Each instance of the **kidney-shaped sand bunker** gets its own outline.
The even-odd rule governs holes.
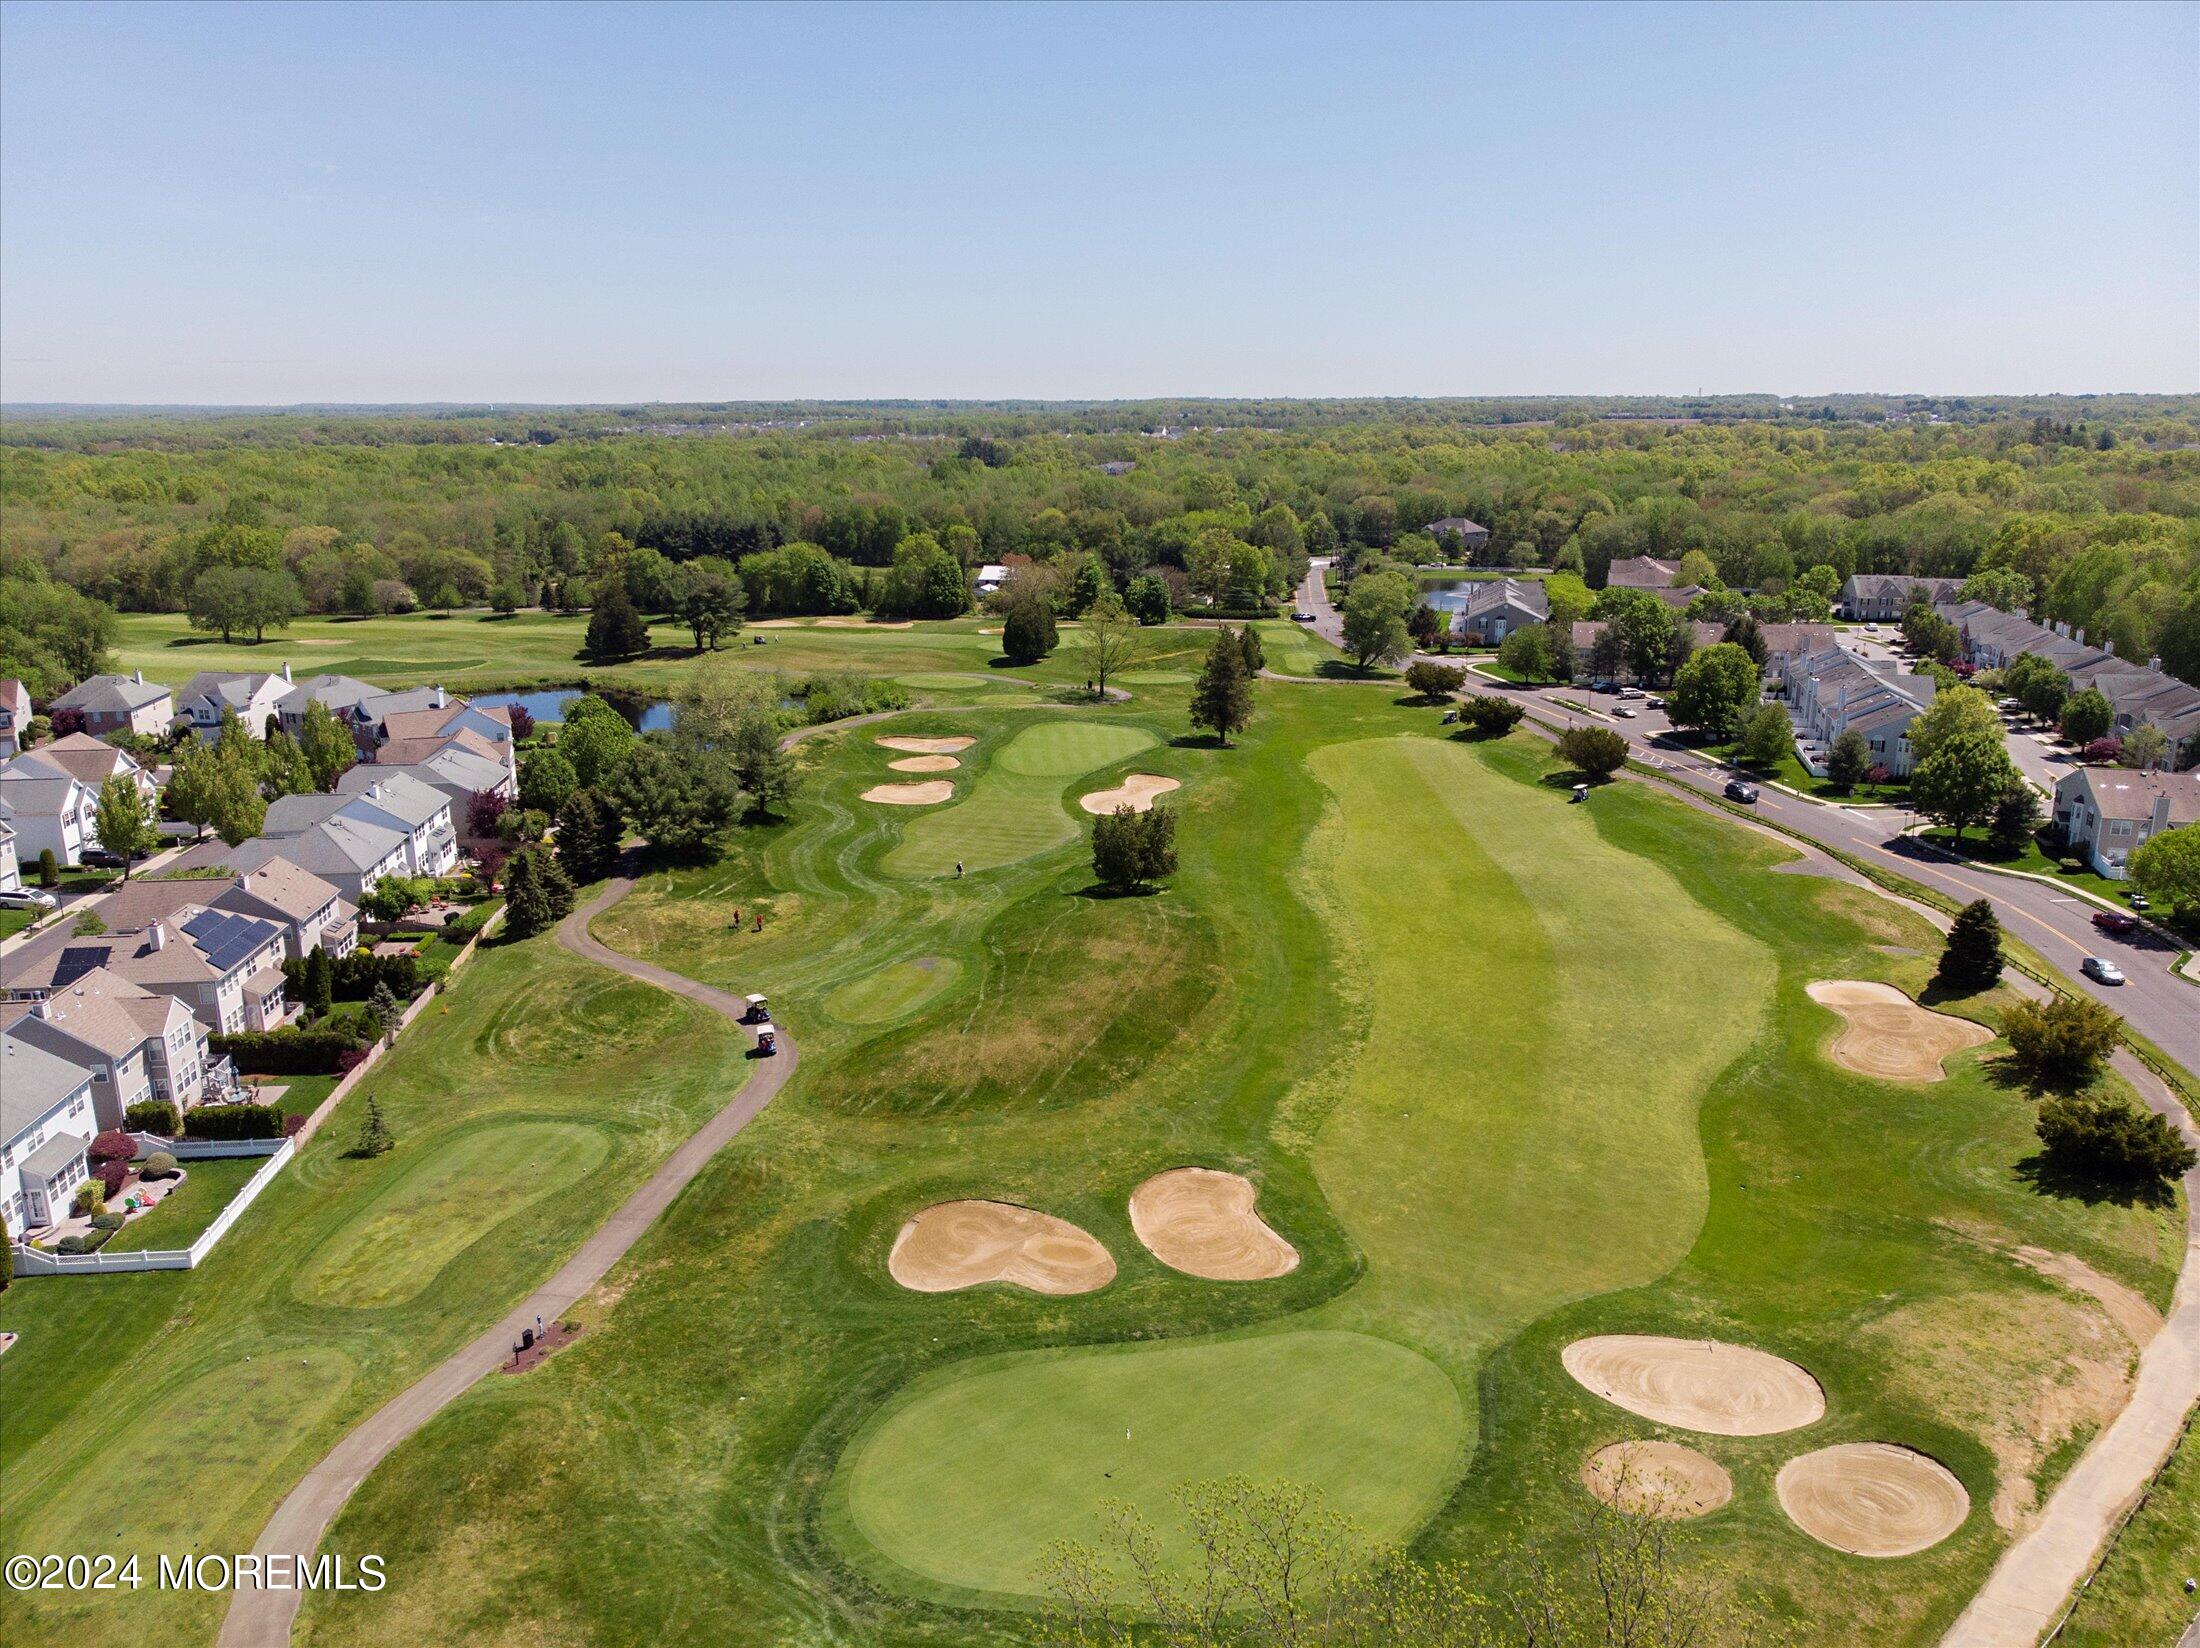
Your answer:
[[[1813,981],[1805,987],[1813,1000],[1839,1013],[1847,1023],[1832,1045],[1830,1054],[1836,1062],[1861,1074],[1888,1080],[1932,1082],[1944,1079],[1943,1060],[1954,1053],[1993,1040],[1992,1032],[1982,1025],[1922,1008],[1900,990],[1883,983],[1851,980]]]
[[[1179,780],[1148,774],[1130,774],[1119,786],[1089,793],[1081,797],[1080,805],[1089,813],[1106,816],[1125,806],[1136,812],[1149,811],[1159,797],[1180,788]]]
[[[1773,1434],[1813,1423],[1826,1412],[1822,1388],[1805,1369],[1769,1353],[1725,1342],[1638,1335],[1607,1335],[1576,1340],[1560,1354],[1565,1369],[1585,1388],[1626,1410],[1658,1422],[1710,1434],[1746,1436]]]
[[[962,735],[935,737],[923,737],[896,735],[879,737],[874,742],[881,747],[913,754],[946,755],[956,754],[977,742],[974,736]]]
[[[1298,1265],[1298,1251],[1266,1223],[1256,1211],[1257,1190],[1241,1175],[1196,1167],[1182,1167],[1154,1175],[1134,1190],[1129,1208],[1134,1231],[1145,1246],[1166,1265],[1192,1275],[1215,1280],[1263,1280],[1285,1275]]]
[[[1023,1206],[987,1200],[957,1200],[926,1207],[903,1225],[889,1253],[888,1268],[897,1283],[918,1292],[945,1292],[1000,1281],[1045,1294],[1079,1294],[1103,1288],[1115,1275],[1116,1263],[1103,1245],[1079,1226]]]
[[[876,804],[908,806],[928,806],[953,799],[954,789],[952,782],[944,780],[933,781],[889,783],[874,786],[862,792],[862,799]]]

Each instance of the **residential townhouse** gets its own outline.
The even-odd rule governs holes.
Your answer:
[[[1472,554],[1486,548],[1491,540],[1491,530],[1465,517],[1447,517],[1429,523],[1427,530],[1441,548],[1452,553]]]
[[[407,835],[408,873],[417,876],[444,876],[453,873],[458,863],[457,834],[451,800],[442,790],[402,769],[385,770],[378,765],[353,767],[338,779],[337,792],[349,814],[401,830]]]
[[[1814,652],[1838,646],[1838,631],[1832,624],[1797,622],[1793,623],[1760,623],[1759,633],[1767,648],[1766,674],[1778,677],[1782,660],[1798,651]]]
[[[112,778],[123,777],[131,779],[146,802],[156,801],[159,790],[152,773],[128,752],[87,733],[74,733],[55,739],[20,756],[9,764],[51,776],[69,775],[96,793]]]
[[[139,929],[84,936],[59,927],[0,959],[0,1000],[33,1001],[45,999],[95,968],[103,968],[149,991],[175,997],[217,1034],[277,1029],[296,1012],[286,998],[281,964],[285,947],[284,929],[275,922],[212,908],[186,906]]]
[[[1605,587],[1620,588],[1634,588],[1655,591],[1670,587],[1680,571],[1678,563],[1646,556],[1613,560],[1610,564]]]
[[[1962,579],[1882,574],[1858,574],[1845,579],[1835,601],[1840,615],[1857,622],[1899,620],[1910,607],[1922,601],[1930,607],[1955,600]]]
[[[1503,578],[1474,583],[1466,589],[1429,596],[1429,604],[1438,610],[1451,612],[1450,629],[1453,636],[1484,645],[1496,645],[1511,631],[1549,620],[1548,595],[1540,581]]]
[[[2200,777],[2190,773],[2137,772],[2122,768],[2081,766],[2059,779],[2053,794],[2053,819],[2071,851],[2082,854],[2099,874],[2114,881],[2127,878],[2130,855],[2156,835],[2200,821]]]
[[[128,675],[108,674],[90,677],[53,701],[51,710],[72,710],[81,714],[84,730],[96,736],[126,731],[156,738],[167,736],[178,716],[169,687],[146,681],[141,669]]]
[[[19,679],[0,679],[0,759],[11,758],[20,753],[29,734],[29,723],[34,712],[27,688]]]
[[[2111,732],[2122,738],[2144,723],[2156,726],[2167,738],[2175,767],[2186,768],[2200,762],[2200,689],[2162,671],[2155,663],[2139,664],[2087,643],[2082,632],[2065,633],[2067,626],[2051,628],[1976,602],[1961,602],[1936,609],[1957,628],[1965,660],[1981,668],[2001,668],[2028,652],[2049,660],[2070,679],[2073,691],[2096,689],[2109,699],[2113,712]]]
[[[276,672],[200,672],[178,694],[179,713],[204,740],[211,742],[219,736],[225,713],[234,713],[251,736],[264,739],[271,724],[277,721],[279,703],[293,690],[290,665],[285,661]]]
[[[372,724],[366,708],[372,701],[389,696],[386,690],[344,675],[320,674],[296,683],[276,703],[276,717],[281,728],[295,738],[302,730],[309,705],[320,701],[342,725],[357,730]]]
[[[243,870],[223,862],[227,876],[139,880],[117,889],[103,901],[102,913],[111,928],[137,931],[157,920],[172,920],[188,907],[205,907],[274,922],[283,928],[287,955],[300,959],[319,946],[333,957],[349,953],[357,944],[357,912],[333,884],[276,855]],[[220,847],[218,856],[226,860],[234,850]]]
[[[66,772],[34,764],[35,751],[0,766],[0,802],[15,833],[15,849],[21,860],[36,862],[44,852],[51,851],[60,865],[80,865],[85,847],[96,844],[97,792]]]
[[[93,1109],[91,1071],[0,1028],[0,1221],[10,1242],[65,1217],[78,1186],[90,1176],[85,1154],[97,1130]]]
[[[402,832],[368,820],[333,812],[315,822],[281,838],[262,836],[233,847],[217,842],[203,844],[176,860],[176,869],[226,868],[236,872],[255,871],[280,858],[334,886],[343,899],[355,906],[385,877],[408,875],[407,839]]]
[[[13,1035],[91,1071],[94,1117],[99,1130],[124,1128],[129,1107],[148,1100],[165,1100],[186,1111],[209,1097],[226,1095],[236,1084],[229,1060],[211,1057],[207,1029],[182,1002],[169,995],[148,991],[106,970],[95,968],[40,1001],[0,1004],[0,1023]]]
[[[16,834],[12,821],[12,810],[4,801],[0,801],[0,893],[20,890],[22,886],[19,859],[16,846]]]
[[[1914,761],[1907,734],[1910,724],[1931,705],[1938,687],[1932,676],[1906,674],[1891,662],[1863,659],[1836,646],[1794,651],[1781,658],[1778,678],[1784,690],[1789,716],[1796,729],[1798,754],[1808,772],[1823,777],[1829,747],[1845,732],[1855,730],[1863,734],[1874,766],[1884,765],[1894,777],[1907,777]]]
[[[402,773],[438,790],[451,805],[453,820],[463,826],[473,795],[487,790],[510,802],[517,794],[516,770],[507,755],[472,732],[462,730],[446,738],[394,741],[381,747],[373,769],[379,773]]]
[[[1576,620],[1570,624],[1567,638],[1570,650],[1572,679],[1584,680],[1601,675],[1595,666],[1595,654],[1598,643],[1609,627],[1605,620]],[[1702,620],[1689,620],[1691,639],[1697,649],[1723,640],[1724,627]],[[1622,681],[1633,681],[1636,675],[1631,667],[1622,662],[1612,678]]]

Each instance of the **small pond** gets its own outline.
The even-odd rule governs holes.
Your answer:
[[[471,701],[485,708],[516,704],[540,723],[562,722],[565,706],[584,694],[578,689],[544,689],[530,692],[498,692],[479,695]],[[666,730],[673,725],[673,707],[668,701],[603,691],[600,695],[642,732]]]

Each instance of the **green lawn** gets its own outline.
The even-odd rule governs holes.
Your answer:
[[[356,1422],[487,1325],[556,1267],[678,1141],[727,1097],[746,1070],[736,1032],[712,1014],[563,955],[548,938],[489,950],[396,1048],[195,1271],[18,1280],[0,1299],[0,1323],[22,1335],[0,1364],[0,1541],[9,1551],[133,1551],[246,1550],[283,1491]],[[222,1612],[221,1597],[149,1586],[134,1592],[9,1596],[5,1604],[11,1644],[212,1640]],[[242,1160],[196,1163],[172,1214],[163,1207],[130,1230],[129,1242],[185,1240],[211,1215],[208,1191],[259,1166]],[[398,1143],[384,1158],[350,1158],[366,1091],[379,1098]]]
[[[186,1179],[151,1210],[116,1234],[110,1246],[114,1252],[187,1248],[223,1210],[238,1190],[265,1164],[264,1156],[197,1160],[186,1165]]]
[[[1934,828],[1921,832],[1923,839],[1981,866],[2033,874],[2103,897],[2119,907],[2127,905],[2130,885],[2101,876],[2088,865],[2070,869],[2046,850],[2044,830],[2017,855],[2003,855],[1992,851],[1981,832],[1972,832],[1959,844],[1952,829]]]
[[[1829,779],[1817,777],[1807,772],[1791,742],[1783,751],[1779,761],[1770,768],[1748,765],[1751,774],[1821,800],[1851,804],[1879,802],[1899,804],[1908,792],[1907,780],[1892,780],[1883,786],[1864,783],[1845,793]],[[1738,764],[1735,743],[1704,745],[1701,752],[1711,758],[1731,765]]]
[[[2200,1442],[2189,1427],[2185,1439],[2121,1534],[2057,1642],[2072,1648],[2125,1648],[2137,1644],[2172,1644],[2200,1612],[2200,1599],[2185,1592],[2185,1581],[2200,1571]]]
[[[1389,695],[1266,683],[1256,726],[1231,749],[1148,747],[1135,760],[1184,779],[1180,874],[1153,898],[1091,898],[1073,775],[1044,779],[1070,835],[985,875],[914,882],[894,870],[914,823],[856,798],[885,771],[872,726],[803,746],[808,785],[787,823],[745,834],[723,864],[654,876],[596,928],[603,939],[728,988],[764,990],[804,1048],[801,1073],[576,1313],[588,1331],[538,1371],[471,1391],[373,1474],[337,1522],[330,1548],[384,1553],[394,1580],[379,1596],[308,1599],[300,1643],[838,1639],[890,1645],[1028,1640],[1029,1568],[1048,1532],[1083,1530],[1119,1484],[1161,1525],[1170,1482],[1237,1468],[1317,1480],[1419,1556],[1481,1559],[1514,1540],[1566,1556],[1586,1451],[1655,1429],[1575,1387],[1557,1357],[1581,1333],[1651,1330],[1734,1338],[1793,1355],[1824,1381],[1830,1410],[1805,1438],[1694,1439],[1735,1474],[1737,1499],[1691,1535],[1762,1590],[1804,1643],[1930,1644],[2006,1542],[1995,1504],[2020,1505],[2066,1467],[2113,1336],[2093,1306],[2002,1257],[2018,1241],[2070,1252],[2165,1303],[2174,1279],[2179,1212],[2059,1199],[2034,1187],[2031,1109],[1967,1053],[1930,1089],[1870,1082],[1826,1061],[1834,1020],[1802,991],[1816,977],[1926,982],[1922,924],[1863,891],[1777,871],[1786,851],[1635,785],[1568,808],[1540,742],[1451,743]],[[1771,1476],[1799,1448],[1869,1437],[1925,1447],[1966,1480],[1977,1510],[1947,1544],[1900,1563],[1859,1563],[1803,1539],[1774,1507]],[[1078,1223],[1110,1249],[1119,1274],[1096,1294],[1052,1299],[1005,1286],[917,1296],[890,1281],[884,1256],[911,1212],[963,1195],[1017,1200]],[[1126,1197],[1151,1172],[1189,1161],[1247,1172],[1302,1264],[1273,1283],[1211,1284],[1161,1267],[1130,1231]],[[1004,707],[907,716],[893,731],[978,734],[961,783],[1020,781],[999,759],[1039,716],[1183,732],[1165,695],[1106,716]],[[1327,1387],[1354,1381],[1384,1395],[1322,1426]],[[732,909],[766,912],[766,931],[731,930]]]

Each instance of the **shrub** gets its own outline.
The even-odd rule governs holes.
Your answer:
[[[155,1151],[147,1157],[141,1168],[141,1178],[158,1181],[176,1177],[180,1171],[176,1157],[168,1151]]]
[[[99,1133],[87,1148],[87,1157],[94,1165],[108,1161],[121,1161],[126,1163],[136,1155],[137,1145],[128,1133],[118,1128]]]
[[[92,1219],[93,1229],[111,1233],[122,1228],[125,1221],[124,1215],[111,1212],[103,1212]]]
[[[95,1178],[80,1184],[75,1191],[72,1205],[76,1213],[95,1216],[105,1210],[104,1188],[101,1182]]]
[[[2067,1166],[2097,1177],[2144,1186],[2167,1186],[2195,1165],[2196,1155],[2167,1120],[2117,1095],[2059,1095],[2042,1102],[2037,1123],[2038,1135],[2049,1154]]]
[[[297,1113],[287,1113],[284,1118],[280,1135],[286,1139],[292,1138],[302,1131],[309,1119],[308,1115]]]
[[[1522,720],[1525,714],[1525,706],[1513,700],[1491,695],[1476,695],[1466,699],[1460,711],[1461,722],[1467,731],[1477,736],[1499,736],[1508,732]]]
[[[2109,1009],[2087,998],[2059,998],[2044,1004],[2018,1002],[2005,1013],[2003,1031],[2016,1060],[2038,1086],[2079,1087],[2091,1080],[2120,1039],[2122,1020]]]
[[[269,1032],[248,1032],[210,1037],[211,1051],[232,1057],[240,1068],[256,1073],[298,1075],[325,1074],[337,1072],[341,1055],[359,1046],[359,1037],[346,1028],[325,1026],[309,1030],[290,1028]],[[200,1112],[193,1111],[186,1119],[186,1134],[191,1137],[190,1123]]]
[[[129,1176],[129,1168],[127,1162],[110,1160],[100,1164],[94,1171],[94,1176],[101,1188],[103,1202],[119,1195]]]
[[[1627,743],[1619,733],[1605,728],[1577,727],[1569,730],[1559,739],[1558,752],[1562,760],[1578,772],[1597,778],[1607,777],[1624,765],[1627,757]]]
[[[197,1139],[231,1141],[279,1137],[282,1125],[282,1113],[279,1107],[270,1105],[240,1104],[194,1108],[185,1118],[185,1137]]]
[[[1413,692],[1426,701],[1435,702],[1448,698],[1464,685],[1466,672],[1462,667],[1422,660],[1411,663],[1406,669],[1404,679]]]
[[[147,1100],[128,1106],[124,1120],[130,1130],[174,1137],[180,1124],[179,1112],[174,1102],[169,1100]]]
[[[366,950],[356,950],[334,962],[331,984],[333,999],[340,1001],[363,1001],[371,996],[377,984],[387,985],[393,993],[407,999],[418,993],[420,985],[418,959],[413,955],[378,955]]]

